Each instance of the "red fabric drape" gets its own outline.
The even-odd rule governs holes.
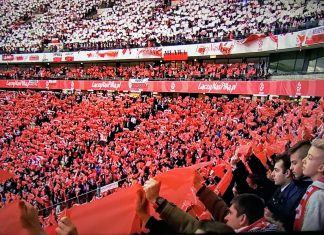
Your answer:
[[[117,192],[103,198],[84,205],[75,206],[61,213],[69,216],[76,226],[79,235],[94,234],[128,234],[140,232],[140,222],[136,215],[135,207],[136,197],[136,193],[138,189],[138,186],[132,186],[132,187],[121,189]]]
[[[62,212],[61,215],[70,217],[77,228],[79,235],[88,234],[126,234],[139,233],[141,229],[140,221],[136,214],[135,207],[139,185],[121,189],[113,194],[84,205],[75,206]],[[195,192],[192,187],[194,174],[196,169],[210,165],[212,163],[202,163],[191,167],[175,169],[154,177],[161,182],[161,186],[160,195],[170,201],[174,203],[184,210],[190,205],[197,209],[197,213],[201,214],[205,209],[195,195]],[[0,209],[0,234],[10,234],[8,235],[27,234],[23,228],[20,221],[20,214],[18,201],[7,205]],[[232,178],[232,174],[230,166],[225,166],[227,171],[220,182],[217,186],[217,190],[223,194],[226,190]],[[55,234],[54,227],[45,229],[51,234]],[[157,216],[151,207],[151,214]],[[214,169],[224,170],[224,167]]]
[[[0,234],[11,235],[27,235],[28,233],[23,227],[20,220],[21,214],[19,207],[19,201],[17,200],[6,205],[2,208],[0,210]]]
[[[224,194],[229,186],[231,182],[233,177],[232,172],[232,170],[229,164],[226,168],[227,170],[227,171],[224,175],[219,183],[217,184],[216,189],[220,194],[220,195],[224,195]]]
[[[14,176],[15,175],[9,172],[4,170],[0,170],[0,183],[2,183],[9,179],[13,178]]]

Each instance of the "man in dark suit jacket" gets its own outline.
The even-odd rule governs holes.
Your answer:
[[[295,211],[301,199],[304,194],[305,190],[294,183],[292,173],[290,169],[290,160],[288,154],[284,153],[285,154],[279,155],[275,158],[275,165],[272,174],[275,184],[280,187],[278,188],[268,202],[267,206],[272,215],[273,218],[282,222],[284,227],[285,227],[286,231],[292,231],[295,215]]]

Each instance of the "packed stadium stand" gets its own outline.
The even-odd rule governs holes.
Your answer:
[[[302,0],[281,0],[249,1],[245,4],[242,0],[224,1],[213,0],[181,1],[181,4],[174,6],[165,5],[162,0],[128,1],[115,1],[111,8],[101,12],[97,10],[105,2],[98,0],[86,1],[82,0],[64,1],[60,0],[50,1],[34,1],[38,4],[28,1],[2,1],[0,8],[1,21],[0,26],[0,47],[2,52],[35,52],[42,51],[49,46],[50,42],[60,42],[66,50],[79,50],[136,47],[143,47],[151,45],[162,45],[188,43],[225,41],[231,39],[242,39],[252,34],[261,33],[273,34],[284,33],[323,25],[323,2],[315,0],[306,1]],[[52,50],[58,49],[55,45]]]
[[[68,0],[0,0],[0,234],[70,234],[158,234],[244,232],[323,232],[324,180],[324,2],[319,0]]]
[[[1,160],[8,170],[15,171],[20,182],[10,181],[5,186],[8,195],[3,195],[6,201],[18,194],[40,208],[54,205],[65,197],[72,198],[101,186],[123,179],[128,183],[133,179],[138,179],[143,183],[151,176],[175,167],[189,166],[197,162],[209,160],[214,157],[228,158],[243,139],[262,139],[261,143],[266,143],[265,139],[270,139],[274,143],[280,144],[280,149],[285,149],[285,144],[294,143],[297,139],[302,137],[305,126],[296,125],[300,121],[308,120],[314,122],[314,120],[303,117],[303,109],[307,108],[304,116],[314,116],[323,110],[318,102],[300,105],[294,102],[279,100],[263,103],[240,99],[229,100],[222,98],[204,99],[206,100],[192,98],[178,99],[133,98],[125,96],[99,96],[94,94],[84,95],[60,95],[52,93],[26,92],[2,92],[1,128]],[[316,129],[309,128],[306,135],[312,135]],[[91,200],[94,195],[90,194],[81,200]],[[284,122],[283,116],[292,121],[292,125]],[[100,143],[102,135],[106,140],[105,144]],[[153,162],[150,166],[140,165],[148,162]],[[221,117],[229,117],[226,121]],[[74,200],[70,204],[78,202]]]

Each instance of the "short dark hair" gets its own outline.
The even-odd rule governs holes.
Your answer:
[[[311,146],[311,142],[308,140],[302,140],[298,142],[288,150],[289,157],[290,156],[296,152],[298,151],[300,152],[299,157],[299,158],[304,159],[306,157]]]
[[[237,210],[237,214],[238,216],[244,214],[245,214],[248,220],[249,224],[252,224],[258,220],[264,217],[264,211],[265,205],[264,200],[260,197],[254,194],[251,194],[246,193],[235,196],[232,200],[231,203],[235,208]]]
[[[289,156],[287,151],[281,154],[276,155],[275,159],[275,163],[279,162],[281,159],[283,162],[284,172],[285,172],[290,169],[291,164],[290,160],[290,156]]]

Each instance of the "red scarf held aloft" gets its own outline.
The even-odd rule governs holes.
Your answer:
[[[293,229],[295,230],[293,231],[301,231],[304,220],[304,215],[305,217],[307,203],[312,194],[321,189],[316,186],[312,185],[311,184],[302,198],[297,208],[296,209],[296,215]],[[321,178],[317,180],[321,182],[324,183],[324,177]]]

